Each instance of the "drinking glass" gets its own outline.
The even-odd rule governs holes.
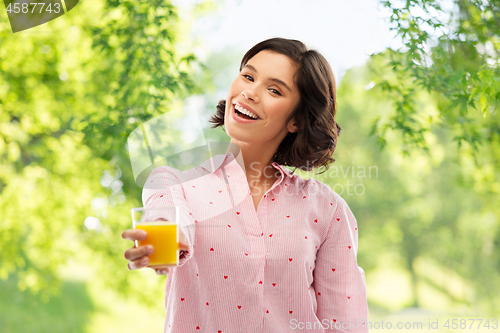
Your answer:
[[[135,246],[153,245],[154,253],[148,256],[150,260],[148,267],[156,268],[167,267],[173,267],[178,266],[179,254],[179,230],[178,226],[179,218],[179,206],[168,206],[170,207],[150,208],[135,208],[131,209],[133,225],[133,229],[141,229],[147,232],[147,238],[143,240],[135,240]]]

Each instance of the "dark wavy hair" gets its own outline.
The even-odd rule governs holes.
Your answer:
[[[294,83],[300,94],[300,101],[289,117],[286,122],[295,117],[298,130],[292,133],[290,131],[280,144],[271,161],[287,166],[298,168],[307,171],[322,166],[326,168],[320,174],[328,170],[329,164],[335,162],[333,155],[341,129],[335,118],[337,106],[336,99],[336,86],[334,74],[325,57],[315,50],[309,49],[301,42],[297,40],[280,38],[272,38],[254,45],[244,56],[240,65],[240,72],[247,62],[260,51],[267,50],[282,54],[289,58],[298,66],[294,78]],[[209,122],[214,124],[210,128],[216,128],[224,125],[224,120],[226,101],[221,99],[217,106],[217,112],[209,118]]]

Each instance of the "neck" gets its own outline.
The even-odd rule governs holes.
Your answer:
[[[272,162],[275,151],[272,147],[257,149],[255,148],[255,144],[249,145],[242,143],[235,144],[232,139],[226,152],[232,152],[235,157],[236,155],[236,161],[245,172],[250,189],[257,187],[271,187],[278,177],[280,176],[275,173],[279,172],[272,166]]]

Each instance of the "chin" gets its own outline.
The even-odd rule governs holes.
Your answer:
[[[240,132],[234,133],[235,132],[230,129],[229,130],[226,126],[226,133],[231,139],[230,141],[234,143],[246,143],[251,141],[251,136],[246,135]]]

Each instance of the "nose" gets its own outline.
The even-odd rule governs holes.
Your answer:
[[[242,92],[242,96],[253,101],[254,103],[258,103],[259,100],[257,94],[255,94],[252,90],[248,89],[247,89],[243,91]]]

